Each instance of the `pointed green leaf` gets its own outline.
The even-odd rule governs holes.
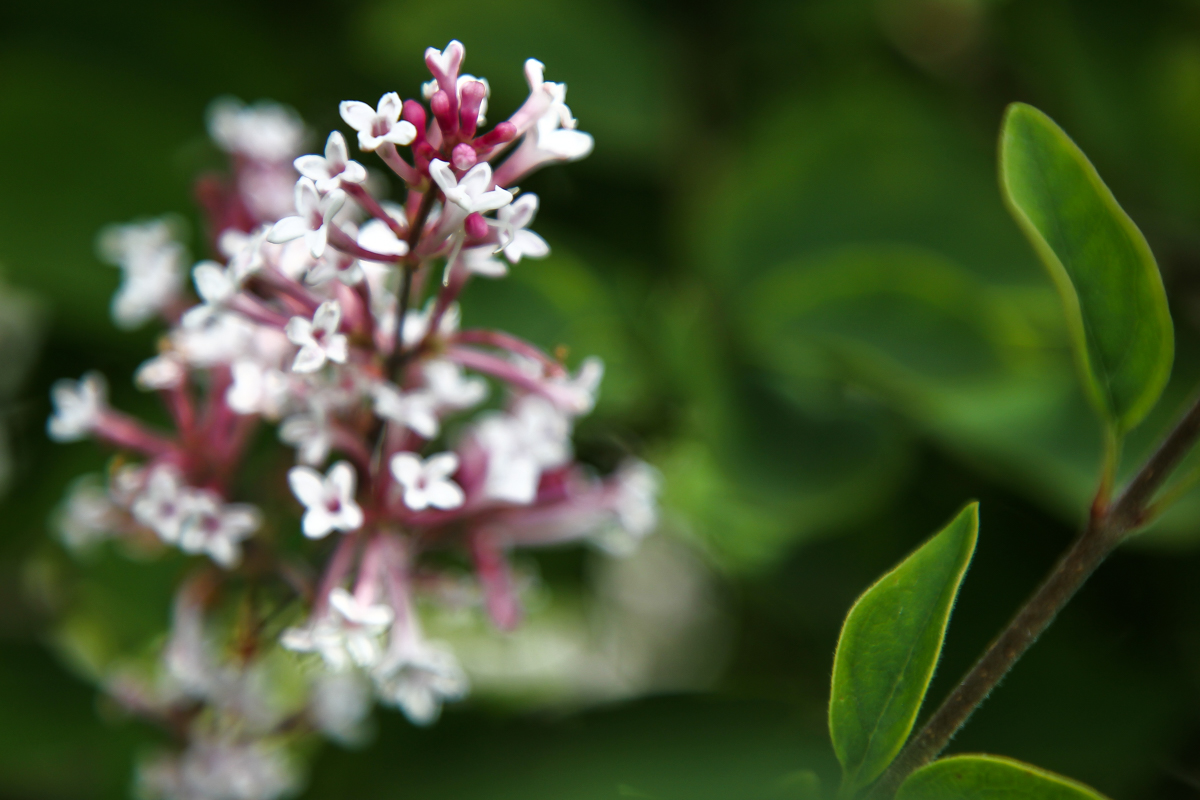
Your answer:
[[[835,751],[843,769],[845,786],[850,792],[871,782],[883,771],[900,750],[912,728],[936,664],[956,594],[975,547],[978,527],[978,505],[972,502],[950,524],[873,585],[856,601],[845,621],[835,655],[829,715],[830,729]]]
[[[986,755],[961,755],[938,760],[921,768],[908,777],[896,795],[895,800],[1106,800],[1103,795],[1080,783],[1012,759]]]
[[[1060,292],[1085,388],[1101,415],[1119,436],[1139,423],[1157,401],[1168,379],[1173,359],[1173,329],[1161,277],[1145,237],[1119,205],[1083,152],[1048,116],[1029,105],[1011,104],[1003,121],[1000,144],[1000,181],[1008,207],[1046,265]]]

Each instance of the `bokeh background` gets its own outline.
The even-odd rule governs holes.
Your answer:
[[[308,798],[800,798],[808,770],[836,779],[824,729],[830,659],[842,617],[859,591],[973,497],[982,500],[982,533],[931,696],[942,696],[1047,569],[1080,522],[1098,473],[1099,431],[1076,388],[1056,295],[1001,203],[995,180],[995,139],[1004,104],[1021,99],[1047,111],[1074,136],[1152,243],[1169,290],[1179,343],[1175,376],[1161,407],[1129,443],[1128,469],[1200,383],[1200,3],[1195,0],[741,0],[578,0],[134,1],[117,5],[47,0],[0,5],[0,399],[7,491],[0,503],[0,797],[111,799],[130,795],[132,761],[162,739],[103,703],[88,680],[90,657],[167,625],[167,595],[180,563],[145,565],[107,551],[76,567],[50,535],[52,511],[73,476],[103,467],[106,456],[88,444],[53,446],[43,434],[51,382],[96,366],[109,376],[117,405],[154,415],[154,400],[134,392],[128,378],[153,347],[156,331],[117,332],[107,314],[119,273],[96,259],[93,237],[103,224],[171,211],[192,222],[193,254],[205,255],[190,182],[221,161],[204,134],[204,109],[215,95],[276,99],[297,108],[317,134],[338,126],[337,101],[418,92],[423,48],[457,38],[467,45],[467,70],[492,82],[491,117],[501,119],[524,98],[522,60],[534,55],[571,88],[567,100],[597,148],[587,161],[541,173],[527,185],[544,198],[537,227],[555,249],[548,261],[522,263],[505,282],[474,284],[464,301],[467,324],[505,326],[545,346],[603,355],[609,368],[601,405],[578,431],[581,454],[601,466],[632,449],[664,472],[666,522],[641,559],[619,567],[580,550],[545,554],[534,563],[544,608],[524,641],[475,638],[478,694],[426,731],[379,713],[374,741],[356,751],[327,746],[316,752]],[[1001,752],[1073,776],[1117,798],[1182,798],[1200,795],[1200,496],[1193,496],[1106,565],[955,741],[952,750]]]

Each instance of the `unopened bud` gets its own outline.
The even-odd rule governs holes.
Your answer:
[[[475,150],[471,145],[464,143],[460,143],[453,148],[451,155],[451,162],[456,169],[466,171],[475,165],[477,161],[477,155]]]
[[[456,120],[453,112],[451,100],[446,92],[439,90],[430,98],[430,108],[444,136],[451,136],[456,131]]]
[[[477,150],[483,150],[512,141],[517,136],[517,127],[512,123],[508,121],[504,121],[497,124],[491,131],[475,140],[474,145]]]
[[[426,121],[426,112],[424,106],[420,103],[414,100],[408,100],[403,103],[402,119],[412,124],[417,129],[417,140],[419,141],[423,139],[425,135]]]
[[[480,213],[476,212],[467,216],[464,222],[464,229],[468,237],[472,239],[482,239],[487,237],[488,233],[488,227],[486,221]]]
[[[473,138],[477,127],[480,108],[487,95],[487,87],[482,81],[467,81],[461,91],[461,107],[459,113],[462,137],[467,138]]]

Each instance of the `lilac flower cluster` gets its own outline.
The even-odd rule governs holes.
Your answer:
[[[171,633],[154,677],[119,670],[107,680],[109,692],[131,710],[164,721],[183,736],[187,747],[145,765],[140,778],[147,793],[161,797],[270,800],[298,786],[285,745],[298,730],[318,730],[337,740],[354,740],[373,696],[422,724],[436,719],[443,702],[464,696],[468,680],[451,651],[422,634],[417,602],[433,602],[452,573],[439,553],[460,551],[471,564],[480,602],[497,626],[505,630],[519,623],[522,607],[507,552],[586,538],[612,548],[633,544],[656,526],[657,473],[633,460],[602,479],[572,459],[573,420],[593,409],[603,370],[599,359],[585,359],[575,372],[537,347],[502,331],[460,328],[459,297],[473,276],[500,278],[523,259],[547,256],[549,245],[530,229],[539,199],[515,185],[541,166],[584,158],[593,146],[565,104],[566,85],[544,81],[541,62],[525,62],[530,96],[511,117],[483,133],[489,84],[460,71],[465,49],[455,40],[442,51],[427,49],[424,60],[433,75],[420,102],[386,93],[375,106],[348,100],[339,107],[362,152],[375,153],[406,188],[402,205],[376,199],[382,180],[354,159],[341,132],[329,134],[322,155],[300,155],[306,131],[295,113],[275,105],[217,101],[208,122],[213,139],[232,157],[232,179],[206,178],[197,186],[217,255],[190,269],[199,303],[185,295],[186,254],[170,219],[114,227],[101,236],[100,254],[122,270],[112,315],[125,328],[159,317],[170,325],[157,355],[137,369],[136,384],[160,394],[175,424],[173,433],[156,430],[108,406],[105,381],[97,372],[55,385],[48,433],[60,442],[92,437],[122,452],[107,476],[84,479],[69,494],[60,521],[66,542],[82,546],[108,537],[208,558],[178,591]],[[232,493],[253,434],[261,422],[278,423],[278,438],[295,449],[296,464],[286,475],[307,539],[336,541],[302,550],[326,559],[307,573],[281,556],[276,542],[263,539],[264,511]],[[220,626],[213,614],[231,580],[273,571],[303,599],[278,625]],[[302,666],[304,691],[281,701],[270,677],[282,657]]]

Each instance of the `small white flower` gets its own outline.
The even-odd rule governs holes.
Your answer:
[[[421,641],[412,641],[400,648],[394,648],[373,673],[377,693],[382,701],[399,709],[416,725],[427,725],[437,720],[444,702],[461,699],[469,689],[467,677],[450,651],[438,643]]]
[[[109,494],[93,474],[75,481],[55,518],[56,527],[63,542],[73,550],[85,550],[94,544],[108,538],[119,528],[121,513]]]
[[[364,248],[379,254],[401,257],[408,253],[408,245],[406,241],[398,237],[390,226],[382,220],[372,219],[364,224],[360,230],[357,239],[357,243]],[[381,263],[391,265],[386,262],[373,262],[367,262],[371,264]]]
[[[139,523],[151,529],[166,543],[177,544],[184,523],[190,511],[188,494],[177,472],[169,466],[159,465],[152,469],[146,479],[143,489],[131,505],[131,512]]]
[[[392,474],[403,489],[403,499],[406,506],[415,511],[420,511],[431,506],[439,509],[448,510],[460,507],[465,500],[462,488],[449,477],[458,470],[459,460],[456,454],[448,452],[437,454],[423,461],[415,452],[399,452],[392,457],[390,464]]]
[[[193,278],[198,294],[206,304],[215,305],[223,304],[233,297],[240,288],[238,280],[228,272],[224,266],[214,261],[201,261],[193,269]]]
[[[313,180],[319,193],[325,193],[339,187],[342,181],[355,184],[362,184],[367,178],[366,169],[359,163],[348,158],[348,151],[344,137],[339,131],[332,131],[328,137],[323,156],[315,155],[304,155],[295,160],[294,165],[297,171],[303,176]]]
[[[604,549],[618,555],[630,554],[645,537],[654,531],[658,524],[658,508],[657,499],[661,486],[661,475],[655,468],[639,460],[631,460],[621,465],[609,480],[611,487],[611,507],[617,518],[618,527],[609,526],[597,533],[593,540]]]
[[[313,466],[324,464],[332,447],[332,433],[329,423],[328,411],[323,404],[312,403],[307,411],[291,416],[284,420],[279,429],[280,440],[297,448],[297,460],[302,464]]]
[[[477,428],[476,437],[489,456],[483,494],[493,499],[520,504],[529,504],[535,499],[542,471],[563,465],[570,459],[570,420],[552,404],[542,397],[531,395],[520,399],[510,414],[497,414],[484,419]]]
[[[78,382],[63,378],[53,385],[51,395],[55,409],[47,424],[48,435],[54,440],[60,442],[76,441],[88,436],[99,421],[106,406],[107,387],[105,379],[99,372],[87,372]]]
[[[358,529],[363,523],[363,512],[354,499],[356,480],[354,468],[347,462],[342,461],[334,464],[324,477],[312,468],[303,466],[293,467],[288,474],[289,484],[294,494],[306,508],[302,524],[305,537],[316,539],[323,538],[335,529],[347,532]]]
[[[380,417],[404,426],[428,440],[437,435],[440,427],[436,411],[436,400],[430,393],[422,391],[403,392],[393,384],[384,382],[375,385],[372,389],[375,413]]]
[[[261,527],[262,517],[258,509],[249,504],[224,504],[217,495],[206,491],[194,491],[188,499],[185,517],[179,529],[178,544],[182,551],[193,554],[206,553],[219,565],[228,569],[237,565],[241,557],[241,542]]]
[[[562,161],[572,161],[586,157],[593,149],[594,141],[591,135],[575,129],[575,121],[566,105],[562,103],[557,103],[537,120],[533,133],[533,147],[545,160]]]
[[[538,197],[534,194],[528,193],[522,195],[508,206],[497,210],[497,225],[499,229],[501,250],[510,263],[517,264],[523,257],[542,258],[548,255],[550,251],[549,246],[541,236],[527,229],[534,217],[538,208]]]
[[[353,671],[322,672],[314,681],[308,707],[311,716],[316,727],[329,738],[344,744],[352,745],[360,743],[366,738],[367,731],[363,728],[372,704],[371,685],[360,672]]]
[[[311,321],[302,317],[292,317],[284,330],[289,340],[300,347],[292,366],[293,372],[310,373],[319,370],[326,362],[345,363],[348,356],[348,340],[346,336],[337,332],[341,319],[341,306],[335,299],[323,303],[317,308]]]
[[[367,152],[373,151],[386,142],[402,146],[410,144],[416,136],[416,129],[411,123],[399,119],[403,108],[402,101],[396,92],[388,92],[381,97],[375,110],[361,101],[343,101],[338,108],[344,121],[357,131],[360,149]]]
[[[357,258],[338,250],[327,248],[326,252],[309,268],[304,276],[304,282],[311,286],[320,286],[335,278],[347,286],[354,286],[361,282],[366,275]]]
[[[431,299],[421,311],[410,309],[406,315],[404,323],[403,340],[406,347],[411,347],[420,343],[427,334],[436,301]],[[457,303],[452,303],[446,310],[439,321],[437,333],[444,337],[448,337],[455,333],[459,328],[461,316],[460,309]]]
[[[436,403],[440,406],[461,410],[473,407],[484,400],[488,393],[488,386],[486,381],[478,377],[467,377],[459,365],[446,359],[433,359],[424,364],[423,371],[428,389]]]
[[[448,162],[435,159],[430,164],[429,169],[432,177],[445,194],[447,202],[455,204],[466,214],[487,212],[501,208],[512,202],[513,194],[502,188],[489,189],[492,183],[492,173],[491,166],[485,162],[476,165],[463,175],[461,179],[456,178]]]
[[[111,310],[115,321],[122,328],[135,328],[167,309],[178,297],[183,286],[185,251],[175,238],[177,226],[166,218],[147,222],[110,226],[102,231],[98,240],[98,251],[102,260],[120,267],[123,275],[122,284],[113,296]]]
[[[188,327],[195,327],[203,323],[203,319],[218,313],[240,290],[240,281],[226,267],[216,262],[208,260],[197,263],[193,268],[193,282],[203,303],[188,310],[184,315],[183,324]]]
[[[185,313],[183,323],[175,329],[171,335],[172,348],[189,364],[196,367],[207,367],[229,363],[245,356],[253,346],[257,327],[240,315],[232,312],[222,311],[190,317]]]
[[[272,226],[264,224],[253,232],[248,234],[236,229],[228,229],[221,234],[218,243],[218,247],[228,260],[228,272],[232,279],[239,283],[260,269],[265,262],[262,246]]]
[[[508,275],[508,265],[496,257],[498,251],[491,245],[463,249],[461,253],[461,261],[469,272],[490,278],[499,278]]]
[[[166,352],[144,362],[139,366],[134,376],[135,383],[141,388],[147,390],[160,390],[178,387],[184,380],[186,373],[186,368],[179,356],[172,352]]]
[[[345,193],[340,189],[333,189],[322,197],[311,179],[302,176],[295,185],[295,203],[296,215],[282,218],[272,226],[267,238],[271,243],[285,243],[303,236],[313,258],[319,258],[326,250],[329,229],[333,219],[345,202]]]
[[[295,628],[285,631],[280,643],[286,648],[298,652],[318,652],[330,668],[336,671],[346,670],[354,665],[366,668],[374,667],[382,657],[380,638],[393,621],[394,613],[387,605],[362,603],[340,586],[330,592],[329,598],[330,610],[320,619],[303,628]]]
[[[221,740],[201,736],[192,739],[187,749],[180,755],[159,755],[138,765],[138,794],[152,800],[277,800],[295,792],[301,780],[281,746],[260,740],[242,741]]]
[[[593,356],[585,359],[574,377],[554,378],[547,382],[547,390],[557,404],[570,414],[581,415],[589,413],[594,407],[599,388],[604,372],[603,362],[600,358]]]
[[[211,103],[208,112],[208,127],[211,138],[226,152],[242,155],[255,160],[274,162],[291,160],[300,152],[306,134],[303,123],[294,110],[274,102],[264,100],[247,106],[236,98],[222,97]]]
[[[233,380],[226,393],[226,402],[233,411],[240,414],[260,414],[269,419],[277,419],[282,412],[290,396],[290,386],[287,376],[279,370],[265,367],[256,361],[248,360],[239,360],[232,365],[231,370]]]

